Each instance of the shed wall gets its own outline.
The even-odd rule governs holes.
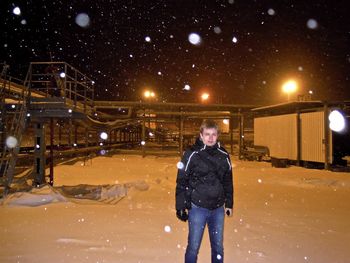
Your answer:
[[[288,114],[284,115],[265,117],[254,118],[254,144],[257,145],[267,146],[269,148],[271,157],[283,158],[287,158],[293,160],[297,160],[297,114]]]
[[[301,135],[301,160],[308,161],[321,162],[325,162],[325,147],[324,140],[325,136],[324,125],[324,112],[322,111],[316,112],[304,113],[300,115]],[[332,138],[330,133],[329,141],[330,147],[330,157],[329,161],[332,162]]]
[[[297,114],[287,114],[283,115],[254,118],[254,144],[268,147],[270,151],[270,156],[278,158],[287,158],[291,160],[297,160]],[[323,110],[318,112],[300,113],[300,160],[304,161],[321,162],[325,162],[325,147],[324,140],[325,136],[324,123],[324,114]],[[333,163],[333,155],[332,134],[330,131],[329,138],[329,162]]]

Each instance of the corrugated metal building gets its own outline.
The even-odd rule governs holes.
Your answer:
[[[349,112],[349,102],[334,103],[314,101],[308,102],[294,102],[286,103],[253,109],[255,113],[254,120],[254,145],[265,146],[269,148],[270,156],[276,158],[294,160],[299,164],[302,162],[312,162],[325,163],[325,167],[328,169],[329,165],[340,161],[341,158],[350,153],[350,137],[348,131],[338,134],[330,130],[328,116],[330,111],[334,109],[339,109],[345,113]],[[334,149],[334,142],[338,143]]]

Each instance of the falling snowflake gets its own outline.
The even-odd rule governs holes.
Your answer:
[[[185,90],[189,91],[191,89],[190,85],[186,84],[184,87],[184,91]]]
[[[21,11],[19,7],[15,7],[13,10],[13,14],[18,15],[18,16],[21,15]]]
[[[11,148],[15,148],[17,146],[18,142],[17,138],[13,136],[8,136],[6,140],[6,142],[5,142],[7,147],[13,149]]]
[[[80,26],[80,27],[87,28],[90,24],[90,16],[89,18],[88,14],[84,13],[81,13],[77,15],[75,19],[76,24]]]
[[[220,27],[219,26],[215,26],[214,28],[214,32],[217,34],[220,34],[222,31]]]
[[[183,169],[184,168],[184,164],[182,162],[178,162],[177,165],[178,170],[179,169]]]
[[[195,33],[191,33],[190,35],[189,33],[188,39],[191,44],[196,45],[200,45],[201,43],[201,36],[200,38],[199,34]]]
[[[105,132],[101,132],[100,134],[100,138],[104,140],[106,140],[108,138],[108,134]]]
[[[164,231],[168,233],[172,232],[171,231],[171,227],[167,225],[167,226],[164,227]]]
[[[267,13],[272,16],[275,15],[275,10],[271,8],[269,9],[268,9]]]
[[[340,112],[337,110],[333,110],[329,115],[328,117],[329,121],[329,126],[332,131],[339,132],[343,131],[345,127],[345,119],[341,112]]]
[[[318,22],[314,19],[309,19],[307,22],[307,27],[310,29],[317,29],[318,25]]]

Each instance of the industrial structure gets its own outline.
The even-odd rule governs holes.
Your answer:
[[[7,75],[8,66],[4,64],[0,79],[0,188],[4,195],[16,189],[16,176],[23,170],[27,172],[26,178],[30,180],[35,187],[47,183],[54,185],[54,165],[65,160],[79,157],[86,158],[98,154],[102,155],[111,152],[128,152],[145,155],[150,154],[170,154],[181,155],[186,147],[193,144],[198,134],[198,129],[202,121],[209,118],[216,120],[221,130],[220,141],[231,153],[243,159],[260,160],[264,157],[271,158],[272,164],[277,160],[282,160],[305,166],[309,163],[322,163],[327,170],[334,164],[346,164],[342,158],[350,155],[350,143],[349,130],[335,132],[330,129],[329,113],[336,109],[340,110],[345,118],[345,124],[349,123],[350,102],[329,102],[313,101],[291,102],[257,108],[253,105],[210,104],[188,103],[166,103],[143,101],[95,101],[94,81],[66,62],[31,62],[25,80],[21,81]]]
[[[113,101],[96,101],[94,97],[94,81],[72,66],[64,62],[32,62],[29,66],[28,72],[24,81],[20,81],[12,77],[7,76],[7,66],[4,65],[0,80],[0,110],[1,162],[0,169],[1,183],[5,195],[13,188],[14,178],[20,172],[18,163],[27,163],[32,168],[29,176],[34,187],[46,183],[54,184],[54,165],[66,156],[70,158],[96,153],[103,154],[107,151],[115,149],[129,150],[144,155],[152,153],[181,155],[185,147],[193,142],[198,135],[198,128],[203,119],[212,118],[218,121],[222,131],[221,140],[230,151],[239,155],[243,148],[244,140],[252,140],[252,130],[247,125],[253,105],[220,105],[210,104],[139,102]],[[46,167],[50,171],[46,175]]]

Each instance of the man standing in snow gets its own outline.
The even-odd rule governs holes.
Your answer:
[[[184,153],[182,160],[178,165],[177,183],[176,190],[176,214],[179,219],[185,222],[189,220],[189,225],[188,243],[185,255],[185,263],[196,263],[205,227],[207,224],[211,246],[211,263],[223,263],[223,239],[224,215],[232,216],[233,200],[233,192],[232,167],[229,155],[217,140],[219,131],[216,122],[209,120],[203,122],[200,128],[200,136],[196,141],[194,145]]]

